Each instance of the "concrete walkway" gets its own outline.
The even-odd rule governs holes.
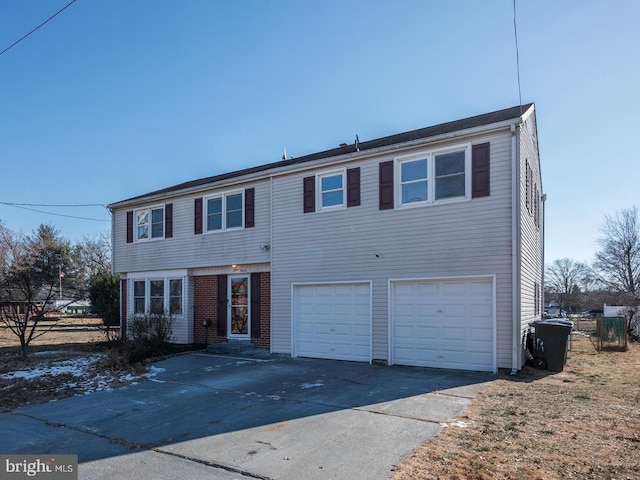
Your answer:
[[[453,421],[470,403],[472,399],[494,376],[489,374],[404,367],[392,367],[326,360],[294,359],[265,354],[234,356],[199,352],[177,356],[153,365],[159,372],[152,380],[111,391],[95,393],[23,408],[13,413],[0,415],[1,444],[0,453],[40,454],[44,453],[79,454],[79,478],[88,479],[306,479],[381,479],[389,477],[394,466],[407,457],[411,451],[437,434],[444,423]]]

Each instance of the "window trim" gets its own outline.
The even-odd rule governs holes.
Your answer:
[[[346,168],[342,168],[340,169],[334,169],[320,172],[315,175],[316,189],[316,198],[317,212],[341,210],[347,208],[347,189],[346,180],[347,182]],[[328,192],[337,191],[342,191],[342,203],[337,205],[323,206],[322,197],[323,192],[322,189],[322,179],[324,178],[338,176],[339,174],[342,178],[342,186],[340,190],[336,189],[328,190]]]
[[[472,182],[473,178],[472,165],[472,147],[471,143],[466,143],[448,146],[443,148],[425,150],[407,155],[399,156],[394,158],[394,200],[396,209],[414,208],[429,205],[436,205],[469,201],[472,199]],[[449,197],[441,199],[435,199],[435,192],[436,181],[435,170],[435,157],[439,155],[456,152],[464,150],[465,158],[465,168],[464,172],[465,178],[465,194],[461,196]],[[403,163],[419,160],[427,160],[427,199],[423,201],[404,203],[402,201],[402,181],[401,168]]]
[[[245,197],[245,189],[235,189],[233,190],[224,191],[209,195],[203,197],[203,205],[202,220],[203,224],[202,233],[209,234],[220,233],[220,232],[240,230],[245,229],[245,214],[246,210]],[[227,197],[236,195],[240,194],[242,199],[241,220],[241,226],[227,227]],[[208,219],[209,215],[208,206],[208,201],[217,198],[222,198],[222,228],[211,230],[208,229]]]
[[[131,283],[130,310],[132,317],[139,317],[144,315],[151,314],[151,282],[156,281],[163,281],[163,302],[164,312],[169,312],[170,318],[185,318],[185,278],[181,276],[168,276],[164,277],[158,276],[150,276],[143,278],[135,278],[131,279]],[[180,314],[170,314],[170,306],[171,299],[170,282],[173,280],[181,280],[181,304],[182,306]],[[136,298],[135,291],[135,282],[140,282],[144,283],[144,312],[135,312],[135,302]]]
[[[134,242],[145,242],[162,240],[166,238],[166,204],[160,204],[158,205],[153,205],[146,207],[135,209],[133,211],[133,223],[132,227],[133,239]],[[148,227],[150,236],[147,238],[139,238],[138,225],[138,212],[148,211],[149,218],[148,223]],[[162,210],[162,236],[153,237],[153,221],[152,219],[154,210]]]

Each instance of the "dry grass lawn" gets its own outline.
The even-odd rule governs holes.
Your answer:
[[[438,437],[415,451],[394,473],[393,480],[421,479],[534,480],[584,479],[595,480],[614,479],[619,480],[640,479],[640,344],[631,344],[627,352],[605,351],[598,352],[587,336],[573,335],[572,347],[563,373],[554,373],[525,367],[515,378],[504,372],[475,398],[471,406],[459,420],[443,430]],[[96,343],[105,339],[99,331],[84,331],[49,332],[35,341],[29,359],[16,358],[15,339],[0,329],[0,374],[46,362],[93,355],[103,347]],[[75,389],[60,388],[60,384],[69,378],[59,376],[28,380],[5,380],[0,382],[0,411],[9,411],[19,406],[75,394]],[[96,319],[80,320],[76,323],[90,323]]]
[[[515,378],[503,372],[473,402],[471,406],[460,419],[466,428],[453,425],[443,430],[438,437],[415,451],[408,460],[397,468],[392,480],[422,479],[536,480],[586,479],[611,480],[640,479],[640,344],[631,344],[627,352],[596,351],[588,336],[572,335],[572,346],[563,373],[554,373],[525,367]]]

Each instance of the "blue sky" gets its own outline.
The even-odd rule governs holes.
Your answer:
[[[180,182],[279,160],[285,147],[290,156],[300,156],[354,141],[356,133],[362,141],[513,106],[519,104],[512,0],[385,1],[377,0],[255,0],[251,1],[169,0],[80,0],[21,43],[0,56],[0,202],[34,204],[108,204]],[[635,145],[640,73],[640,1],[516,0],[522,103],[536,102],[544,191],[548,196],[546,216],[546,261],[564,257],[591,262],[605,215],[639,204],[640,162]],[[44,214],[0,204],[0,219],[11,229],[30,232],[41,223],[52,223],[73,241],[109,230],[109,213],[102,207],[64,208],[28,207],[55,213],[87,218],[82,220]],[[69,0],[1,0],[0,5],[0,51],[64,6]]]

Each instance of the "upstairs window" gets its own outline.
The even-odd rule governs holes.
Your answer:
[[[318,176],[320,191],[320,204],[321,208],[335,208],[344,207],[344,200],[345,196],[344,185],[344,172],[337,173],[330,173]]]
[[[219,231],[244,227],[244,196],[242,191],[238,192],[234,192],[206,198],[206,230],[210,232],[215,231]]]
[[[153,208],[148,208],[137,210],[135,212],[135,233],[137,241],[164,238],[164,207],[157,207]]]
[[[398,197],[395,205],[402,206],[416,204],[424,204],[457,199],[470,199],[471,181],[470,169],[471,163],[470,146],[465,146],[442,151],[430,152],[397,159],[397,187]]]
[[[401,174],[401,182],[402,204],[427,201],[428,199],[428,159],[419,159],[415,160],[402,162],[400,166]]]
[[[465,150],[436,155],[434,159],[435,163],[435,181],[436,187],[435,196],[435,200],[457,197],[464,197],[466,192],[465,183]]]

